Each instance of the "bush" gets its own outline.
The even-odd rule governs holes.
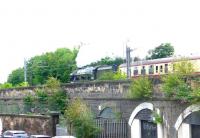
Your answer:
[[[194,71],[195,73],[195,66],[192,62],[185,60],[181,60],[183,61],[178,61],[175,63],[174,64],[174,72],[172,73],[170,73],[162,78],[163,82],[162,88],[168,98],[173,99],[179,100],[182,102],[190,102],[188,103],[199,102],[200,100],[200,87],[197,85],[194,87],[191,86],[192,79],[191,75]]]
[[[73,127],[73,131],[75,134],[77,138],[93,138],[97,133],[98,135],[99,130],[96,126],[94,121],[94,117],[92,111],[88,108],[87,104],[85,104],[82,100],[78,99],[74,99],[69,106],[65,111],[65,116],[68,121],[72,126]]]
[[[39,113],[49,111],[58,111],[64,114],[65,109],[68,103],[68,97],[64,91],[60,88],[60,82],[56,79],[51,77],[47,82],[46,87],[38,89],[35,90],[35,96],[31,95],[28,95],[24,97],[24,102],[26,109],[26,111],[28,110],[27,108],[33,108],[35,111],[32,112]]]
[[[152,94],[153,90],[152,82],[146,77],[142,76],[142,77],[137,78],[133,80],[130,86],[130,88],[128,94],[128,98],[135,99],[145,99],[152,98]]]
[[[13,85],[10,83],[5,83],[0,85],[0,89],[6,89],[13,88]]]
[[[102,73],[102,75],[97,79],[100,80],[122,80],[126,79],[126,75],[123,73],[122,73],[118,70],[117,72],[113,72],[111,71]]]

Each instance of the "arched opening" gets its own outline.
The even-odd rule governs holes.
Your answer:
[[[115,115],[112,108],[111,107],[107,107],[103,109],[100,113],[98,117],[99,118],[110,119],[114,119],[115,117]]]
[[[146,103],[146,102],[137,106],[132,113],[130,118],[129,120],[129,124],[131,127],[131,138],[162,138],[162,128],[161,124],[158,124],[154,123],[153,118],[154,120],[153,113],[154,111],[153,104],[151,103]],[[157,108],[155,111],[160,115],[160,112]]]
[[[3,131],[2,133],[3,129],[3,126],[1,118],[0,119],[0,135],[2,135]]]
[[[190,106],[183,111],[184,112],[180,114],[175,124],[175,128],[177,132],[178,138],[199,138],[200,134],[200,105],[192,105]]]

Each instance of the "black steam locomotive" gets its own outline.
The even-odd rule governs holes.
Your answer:
[[[110,72],[108,71],[116,72],[118,67],[117,65],[110,66],[108,65],[104,65],[100,66],[94,66],[96,67],[88,66],[80,68],[79,68],[70,74],[70,81],[72,82],[76,82],[89,81],[96,80],[105,72]]]

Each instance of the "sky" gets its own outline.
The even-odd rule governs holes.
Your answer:
[[[162,43],[170,43],[174,46],[176,55],[189,55],[191,54],[200,55],[199,46],[200,48],[200,15],[199,0],[53,0],[1,0],[0,3],[0,83],[6,82],[8,74],[18,67],[23,67],[24,58],[29,59],[36,55],[40,55],[47,52],[54,51],[58,48],[72,48],[81,45],[80,51],[77,60],[78,66],[83,66],[106,56],[114,57],[118,56],[125,57],[125,49],[126,45],[135,50],[130,54],[133,56],[145,57],[149,49],[152,49],[158,46]]]

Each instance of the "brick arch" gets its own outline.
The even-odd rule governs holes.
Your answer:
[[[186,108],[179,116],[176,121],[175,125],[174,126],[176,130],[177,132],[179,128],[186,117],[187,117],[192,113],[196,111],[200,111],[200,104],[195,104],[193,105],[192,105]]]
[[[133,111],[129,119],[128,125],[129,124],[131,126],[131,138],[135,138],[136,137],[141,138],[140,121],[137,119],[135,119],[136,115],[141,111],[145,109],[148,109],[152,111],[156,111],[160,116],[161,114],[161,113],[159,109],[158,108],[154,108],[154,105],[151,103],[146,102],[139,104]],[[159,138],[163,138],[163,129],[161,124],[157,124],[157,137]],[[135,133],[132,134],[132,132],[133,132]],[[134,130],[132,130],[133,127]],[[136,129],[138,130],[135,130]]]
[[[1,117],[0,119],[0,136],[2,134],[3,128],[3,123]]]
[[[128,125],[129,124],[131,126],[135,117],[140,111],[144,109],[148,109],[152,111],[153,111],[153,105],[154,104],[145,102],[143,103],[142,103],[135,108],[132,113],[129,119]]]

